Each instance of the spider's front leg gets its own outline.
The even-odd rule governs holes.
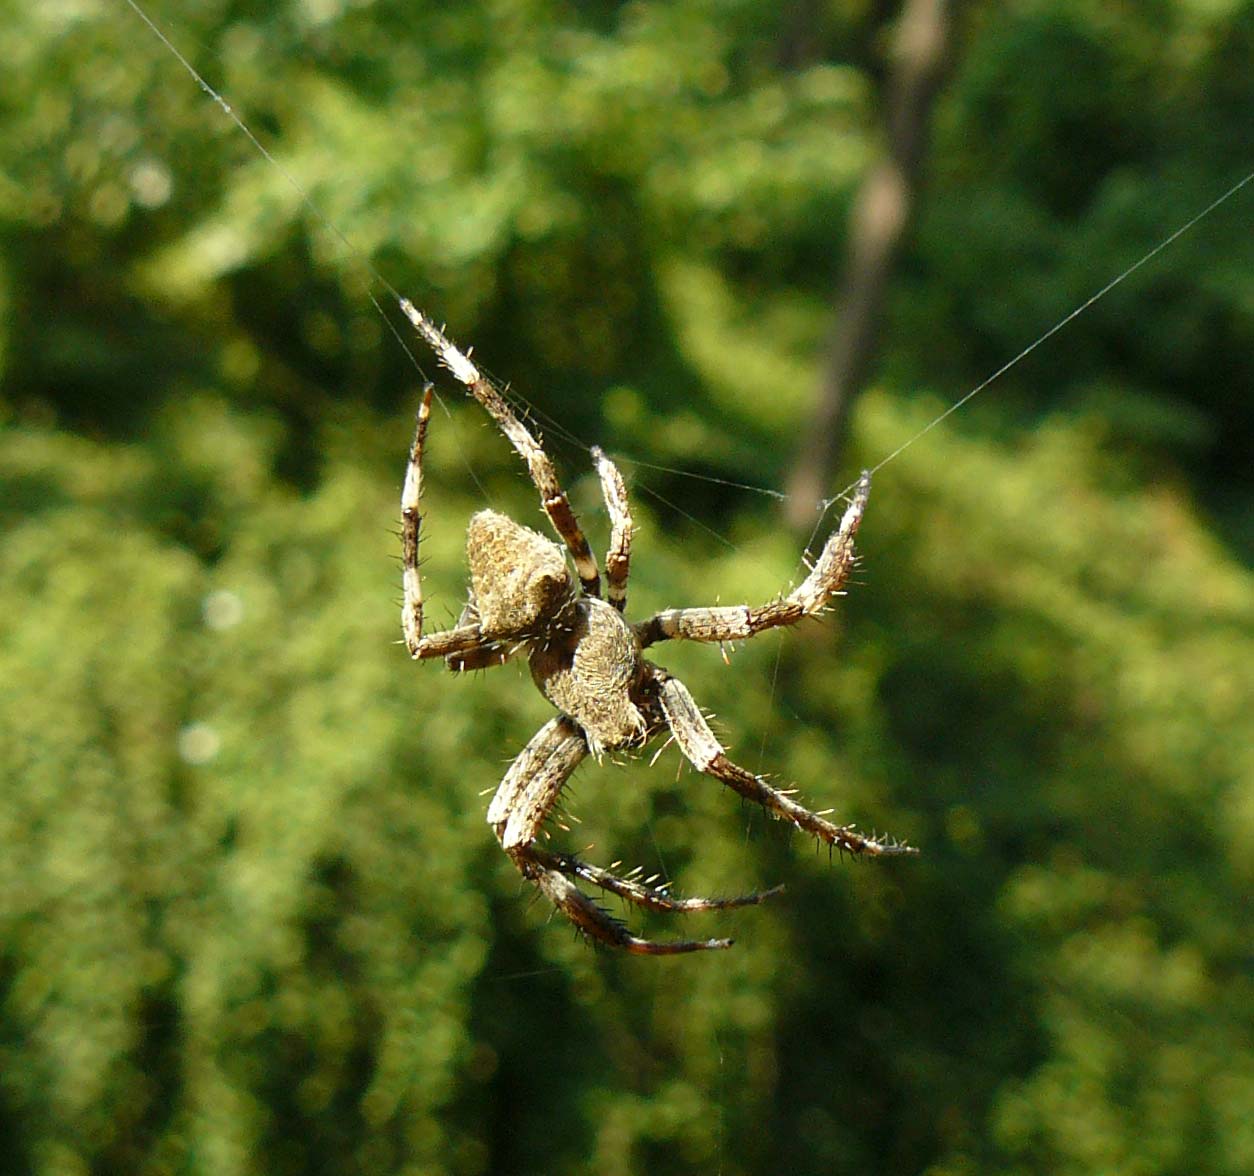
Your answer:
[[[419,407],[414,437],[411,445],[401,499],[401,526],[403,587],[402,626],[405,642],[414,659],[448,658],[453,669],[484,668],[502,663],[507,656],[495,643],[484,638],[478,623],[465,612],[455,627],[430,634],[423,633],[424,603],[420,571],[421,505],[423,478],[423,457],[434,388],[428,383]]]
[[[591,453],[601,483],[603,496],[611,522],[611,539],[606,561],[607,601],[621,613],[625,610],[634,524],[628,501],[626,487],[620,472],[599,447],[593,446]]]
[[[771,628],[796,624],[806,617],[820,614],[833,596],[840,592],[856,562],[854,539],[869,497],[870,473],[863,472],[837,531],[831,535],[806,579],[788,595],[758,607],[742,606],[667,609],[633,626],[642,648],[668,639],[683,639],[711,643],[719,643],[746,639]]]
[[[598,941],[636,954],[665,955],[731,947],[731,939],[655,942],[635,936],[625,926],[578,889],[573,879],[578,878],[647,909],[677,913],[757,904],[775,891],[727,899],[678,898],[633,879],[620,877],[571,855],[545,850],[535,843],[563,788],[588,751],[587,742],[573,720],[561,715],[546,723],[514,761],[491,801],[487,817],[501,844],[524,877],[534,882],[551,902],[585,934]]]
[[[917,849],[892,840],[864,836],[851,826],[840,826],[797,803],[792,796],[771,786],[760,776],[733,763],[713,733],[691,694],[681,682],[658,668],[649,666],[650,672],[664,718],[683,754],[700,771],[720,780],[742,796],[759,804],[769,812],[830,845],[856,855],[886,855],[917,854]]]
[[[575,565],[584,594],[596,597],[600,595],[600,577],[596,561],[556,473],[553,463],[538,440],[516,415],[505,398],[483,375],[467,354],[458,349],[435,323],[406,299],[400,299],[400,308],[421,336],[466,390],[492,417],[527,465],[529,474],[540,495],[542,505],[555,531],[565,544]]]

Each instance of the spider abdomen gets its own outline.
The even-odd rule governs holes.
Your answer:
[[[573,624],[565,630],[553,630],[545,643],[537,643],[530,656],[530,667],[537,686],[554,705],[581,725],[593,754],[642,742],[647,724],[632,699],[632,691],[639,684],[642,662],[638,640],[617,610],[602,600],[585,596],[575,605]]]
[[[573,578],[561,548],[536,532],[495,511],[483,510],[472,516],[467,531],[467,552],[473,600],[485,639],[530,637],[535,635],[568,611],[574,600]]]

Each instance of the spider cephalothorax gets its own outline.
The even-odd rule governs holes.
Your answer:
[[[864,473],[836,532],[829,538],[806,580],[786,596],[763,605],[668,609],[632,625],[624,617],[633,525],[620,472],[598,448],[592,450],[612,526],[603,599],[598,566],[546,453],[499,392],[426,316],[404,300],[400,307],[439,358],[495,420],[527,464],[550,522],[567,549],[498,512],[483,510],[472,517],[466,534],[471,596],[455,627],[425,635],[418,559],[423,452],[432,396],[429,387],[421,405],[402,497],[404,586],[403,629],[410,654],[417,659],[442,657],[453,670],[496,666],[516,656],[526,656],[535,684],[560,713],[543,726],[513,762],[490,803],[487,818],[509,857],[577,927],[596,940],[640,954],[667,954],[731,946],[727,939],[654,942],[637,937],[579,890],[576,879],[649,909],[672,912],[712,910],[760,903],[767,895],[759,893],[725,899],[677,898],[665,891],[539,845],[539,834],[567,782],[585,755],[641,746],[655,733],[667,730],[693,766],[829,845],[859,855],[914,853],[905,845],[864,836],[850,826],[838,826],[730,760],[685,685],[643,656],[644,648],[671,638],[722,644],[819,614],[842,588],[854,564],[854,538],[869,495],[869,475]]]

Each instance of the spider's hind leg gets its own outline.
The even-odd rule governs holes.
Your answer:
[[[799,804],[790,794],[773,787],[760,776],[732,762],[713,733],[691,694],[681,682],[655,667],[651,668],[660,706],[666,722],[685,757],[701,772],[714,776],[742,796],[759,804],[773,816],[786,821],[831,846],[854,855],[882,856],[918,854],[918,849],[889,838],[868,837],[849,825],[838,825]]]
[[[486,816],[502,845],[523,876],[532,881],[568,919],[590,938],[635,954],[664,955],[730,947],[732,940],[720,939],[656,942],[637,937],[625,926],[576,887],[572,874],[658,910],[714,909],[758,901],[765,895],[739,900],[686,900],[690,903],[712,904],[691,906],[652,889],[580,863],[576,859],[542,850],[535,842],[563,787],[588,752],[585,737],[568,717],[558,715],[542,727],[514,761],[494,796]]]
[[[606,869],[583,861],[573,855],[554,853],[533,848],[530,858],[545,867],[582,880],[643,908],[666,913],[684,913],[728,909],[759,904],[782,892],[783,886],[777,886],[766,891],[721,898],[705,898],[699,897],[677,898],[666,891],[630,877],[619,876]]]

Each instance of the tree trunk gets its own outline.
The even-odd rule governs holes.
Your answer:
[[[868,172],[855,201],[850,220],[847,258],[837,294],[835,319],[829,338],[826,364],[814,413],[797,456],[787,488],[786,520],[793,529],[806,530],[813,522],[817,505],[828,495],[832,472],[844,439],[852,401],[863,385],[874,357],[889,278],[916,196],[932,107],[940,82],[946,53],[951,0],[904,0],[892,50],[893,62],[886,93],[886,156]]]

